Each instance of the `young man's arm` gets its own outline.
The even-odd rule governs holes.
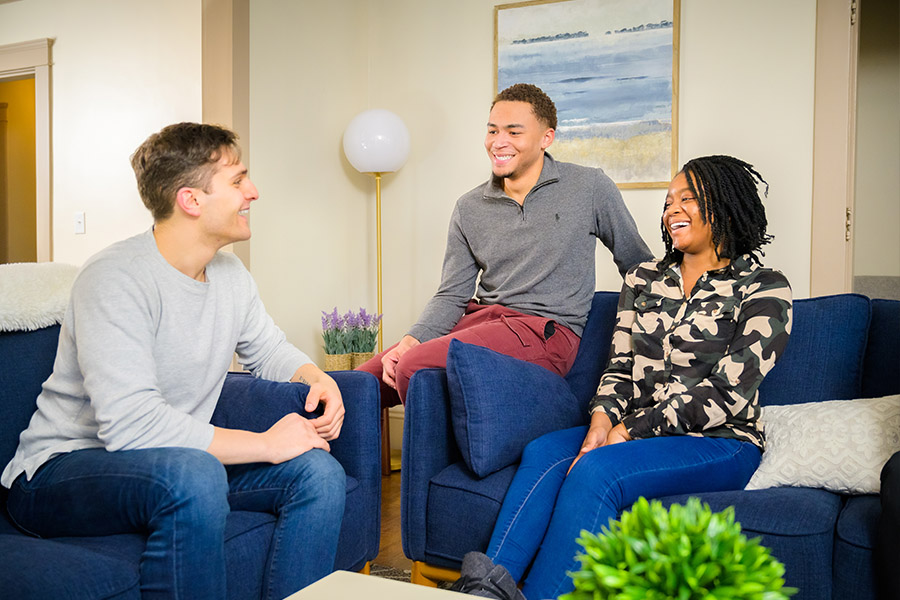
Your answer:
[[[340,392],[334,380],[312,363],[307,363],[298,368],[291,380],[309,385],[310,389],[306,399],[305,410],[312,413],[322,403],[324,407],[323,415],[311,421],[295,413],[286,415],[265,432],[261,433],[215,427],[212,441],[207,451],[215,456],[224,464],[239,464],[253,462],[264,462],[277,464],[296,457],[313,448],[331,450],[327,441],[339,437],[345,412]]]
[[[248,286],[249,302],[237,351],[242,364],[257,376],[276,381],[290,380],[311,386],[304,408],[311,413],[322,403],[325,412],[319,417],[310,421],[316,431],[325,440],[335,439],[339,436],[345,412],[340,391],[333,379],[317,367],[307,355],[288,342],[285,335],[275,324],[266,311],[252,277],[238,266]],[[297,364],[302,365],[294,370]]]
[[[296,457],[314,448],[330,451],[329,444],[317,432],[312,421],[308,420],[296,413],[291,413],[286,415],[265,432],[260,433],[215,427],[212,441],[206,450],[225,464],[240,464],[258,462],[278,464]]]
[[[615,263],[623,279],[628,269],[639,263],[651,260],[653,256],[640,234],[633,217],[625,205],[621,193],[609,177],[599,172],[593,197],[594,215],[598,237],[612,254]]]

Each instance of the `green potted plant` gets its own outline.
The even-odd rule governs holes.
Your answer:
[[[642,497],[598,536],[583,530],[578,542],[585,550],[577,556],[581,569],[570,573],[575,586],[575,591],[561,596],[559,600],[660,600],[665,599],[692,600],[696,599],[721,600],[785,600],[798,590],[784,587],[784,568],[756,538],[748,540],[734,519],[734,509],[730,507],[720,513],[714,513],[696,498],[690,498],[685,506],[674,504],[667,511],[657,499],[650,503]]]

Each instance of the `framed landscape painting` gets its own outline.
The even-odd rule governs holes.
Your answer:
[[[602,168],[620,188],[667,187],[677,168],[679,0],[543,0],[495,6],[495,58],[496,90],[501,90],[515,83],[531,83],[543,89],[556,104],[559,120],[554,143],[549,150],[556,159]]]

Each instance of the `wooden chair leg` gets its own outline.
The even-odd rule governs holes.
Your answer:
[[[451,569],[435,566],[419,561],[412,561],[411,575],[410,579],[412,583],[429,587],[437,587],[439,581],[443,581],[452,582],[459,578],[459,571]]]
[[[382,443],[381,452],[382,476],[389,476],[391,473],[391,458],[390,435],[390,425],[389,421],[390,417],[389,408],[382,408],[381,421]]]

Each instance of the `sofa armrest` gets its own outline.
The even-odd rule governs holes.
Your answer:
[[[442,470],[461,459],[452,430],[446,369],[420,369],[412,376],[406,396],[401,474],[401,530],[403,550],[406,556],[413,560],[424,561],[425,546],[427,501],[430,480]]]
[[[332,455],[342,464],[346,473],[369,486],[380,484],[378,460],[370,459],[378,456],[380,445],[378,383],[372,375],[359,372],[330,372],[340,388],[346,411],[343,426],[339,438],[330,442]],[[316,415],[305,412],[304,405],[309,386],[293,382],[275,382],[256,378],[247,373],[228,373],[217,406],[210,421],[214,426],[258,432],[264,432],[286,414],[292,411],[313,419]]]
[[[297,412],[304,416],[315,417],[304,411],[304,404],[308,386],[300,384],[259,379],[248,373],[231,372],[227,375],[214,412],[209,422],[218,427],[257,432],[264,432],[288,412]]]
[[[380,392],[377,379],[371,374],[358,371],[342,371],[328,373],[335,379],[341,392],[345,407],[345,418],[339,438],[330,442],[332,455],[342,464],[346,473],[356,478],[360,484],[378,491],[380,497],[381,474],[380,469]]]

